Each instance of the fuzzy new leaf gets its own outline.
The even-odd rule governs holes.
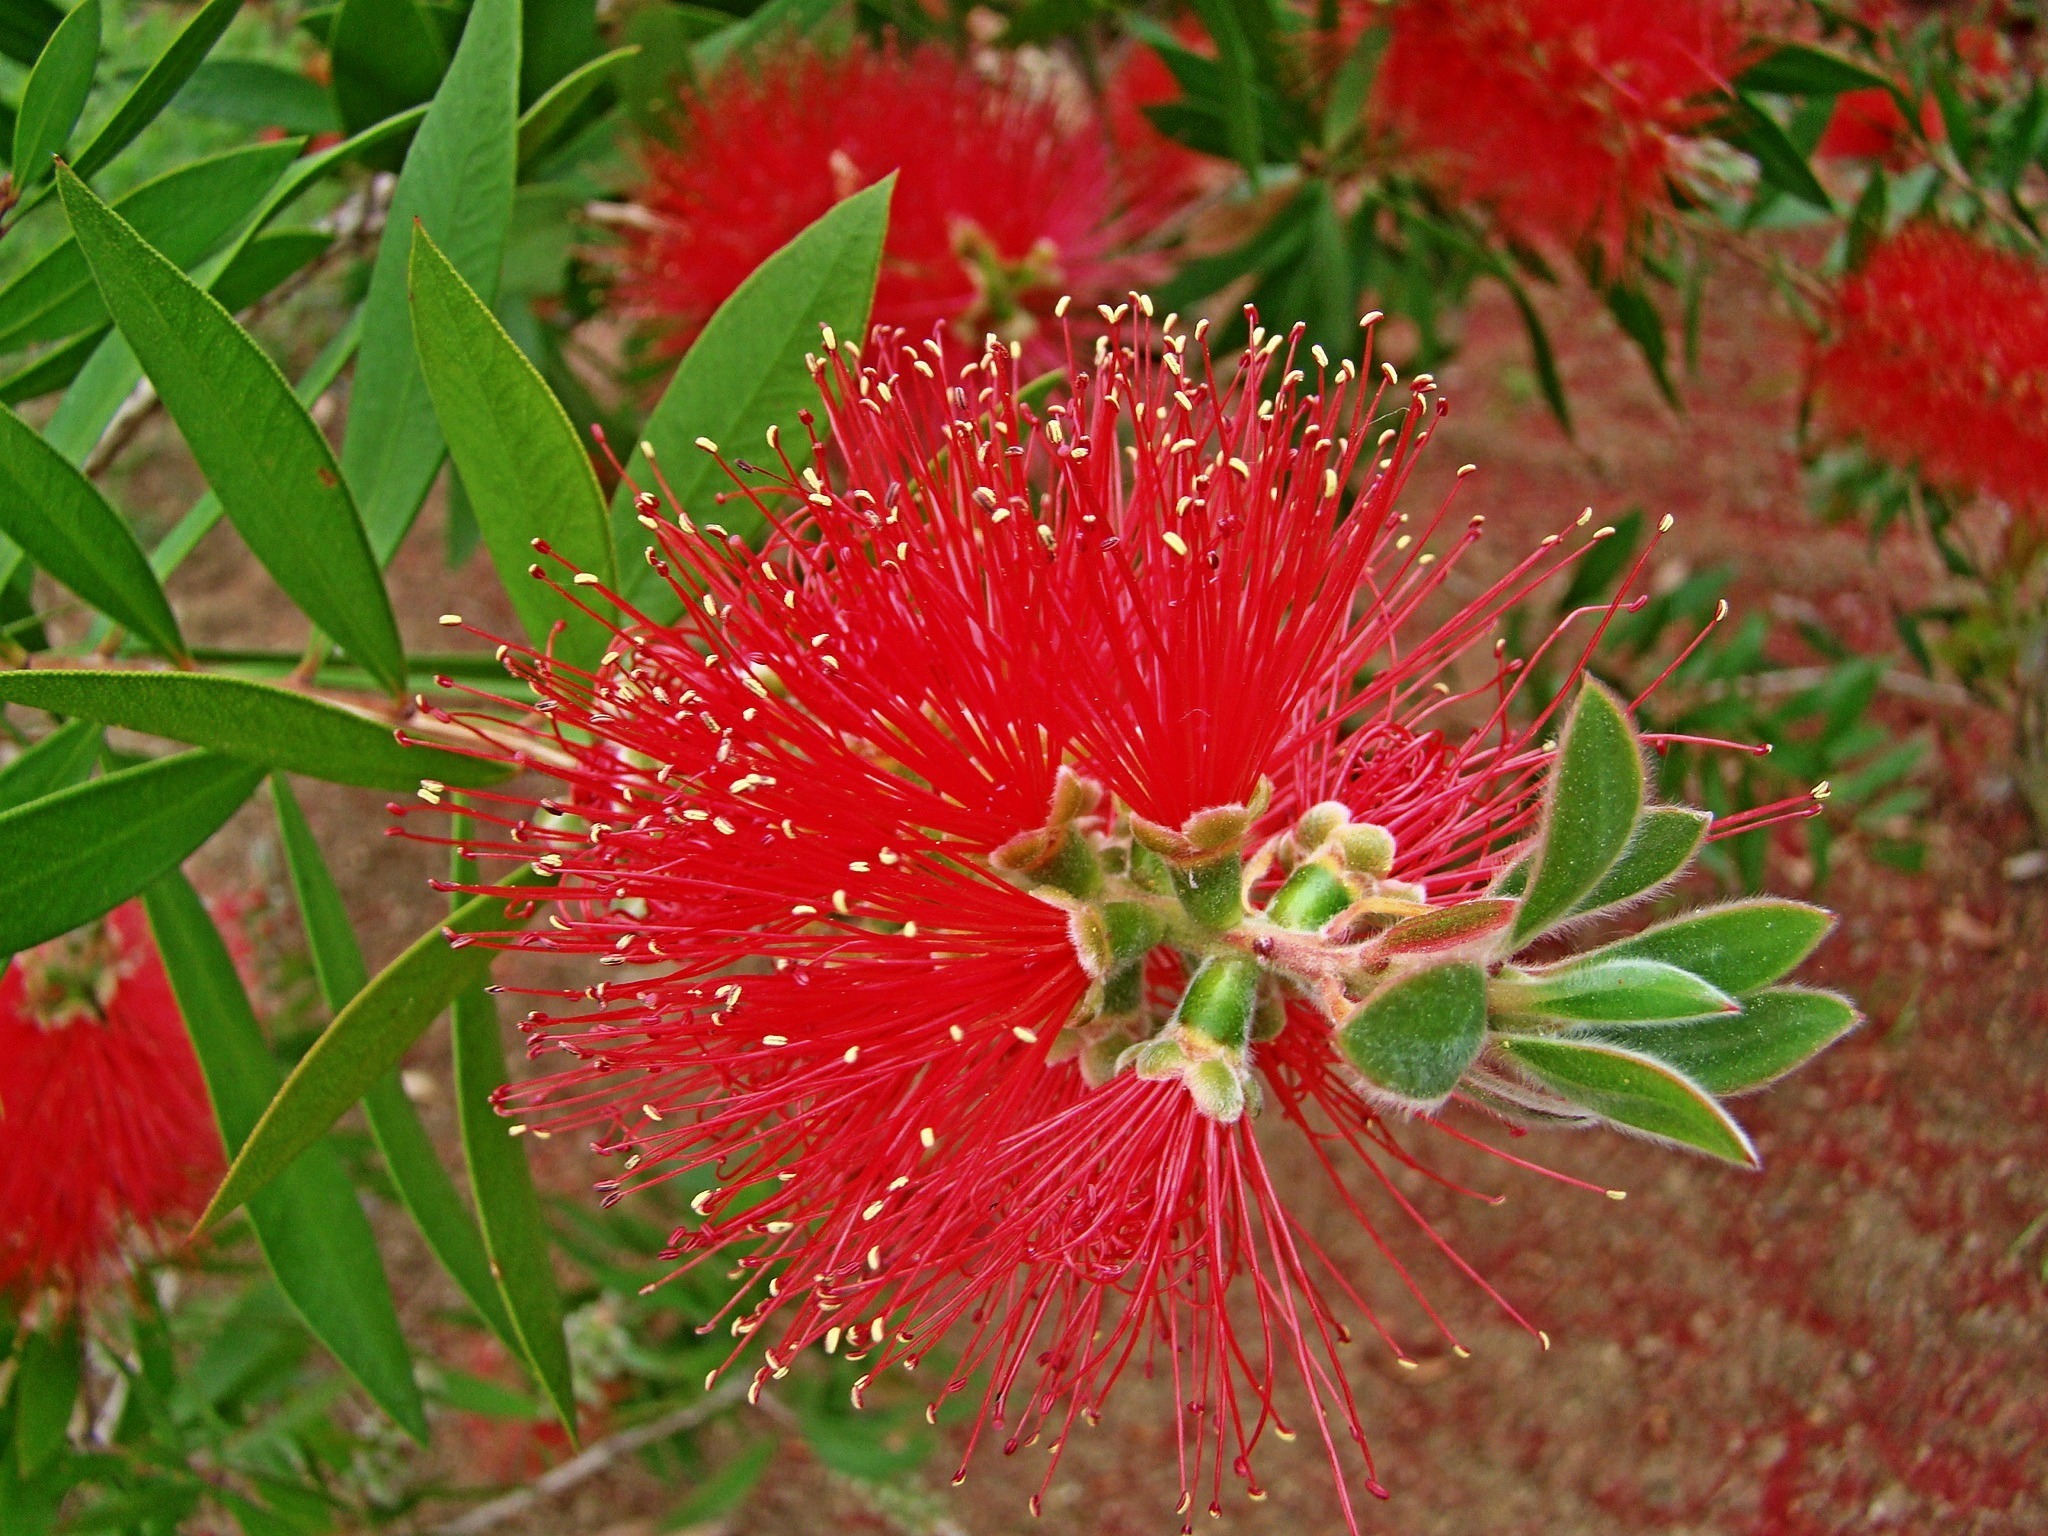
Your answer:
[[[1853,1029],[1861,1019],[1853,1004],[1837,994],[1797,987],[1768,988],[1743,1000],[1742,1012],[1676,1025],[1611,1026],[1585,1031],[1586,1036],[1657,1059],[1682,1073],[1711,1093],[1723,1095],[1757,1089],[1781,1078]]]
[[[1599,883],[1628,843],[1642,804],[1645,772],[1636,735],[1619,701],[1602,686],[1589,679],[1583,686],[1564,731],[1546,793],[1544,831],[1512,938],[1520,945],[1562,920]]]
[[[1667,1065],[1642,1054],[1596,1041],[1505,1037],[1496,1047],[1545,1088],[1621,1127],[1752,1168],[1759,1164],[1747,1135],[1705,1089]]]
[[[1711,813],[1684,807],[1655,807],[1644,810],[1624,851],[1590,893],[1573,906],[1574,917],[1619,906],[1650,894],[1683,872],[1697,850],[1712,819]]]
[[[1658,925],[1590,953],[1585,959],[1590,962],[1631,958],[1658,961],[1681,968],[1728,994],[1742,994],[1771,984],[1799,965],[1826,935],[1835,920],[1825,909],[1780,898],[1755,898],[1707,908]]]
[[[1489,989],[1489,1008],[1496,1013],[1531,1018],[1591,1022],[1644,1022],[1678,1020],[1735,1012],[1739,1005],[1727,994],[1683,968],[1653,959],[1610,957],[1603,950],[1597,958],[1577,960],[1553,970],[1533,973],[1509,973],[1495,979]]]
[[[1435,1106],[1453,1090],[1480,1050],[1486,1026],[1486,974],[1479,965],[1455,963],[1434,966],[1399,978],[1374,992],[1338,1031],[1337,1042],[1346,1060],[1371,1084],[1406,1104]]]

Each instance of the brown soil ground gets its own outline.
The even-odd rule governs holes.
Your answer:
[[[1870,1022],[1810,1071],[1743,1106],[1767,1165],[1753,1177],[1610,1136],[1530,1135],[1519,1153],[1632,1196],[1620,1205],[1415,1138],[1442,1167],[1509,1196],[1499,1207],[1417,1192],[1444,1235],[1555,1341],[1546,1354],[1453,1275],[1428,1276],[1474,1358],[1423,1350],[1420,1370],[1402,1371],[1374,1344],[1352,1346],[1353,1374],[1389,1503],[1364,1499],[1364,1529],[1389,1535],[1667,1533],[2026,1532],[2048,1530],[2048,1236],[2014,1245],[2048,1201],[2048,885],[2008,885],[1997,869],[2028,837],[2000,763],[1998,722],[1971,710],[1886,700],[1887,724],[1929,736],[1935,805],[1925,874],[1907,879],[1846,851],[1826,895],[1845,915],[1810,975],[1861,998]],[[1931,576],[1908,550],[1871,555],[1860,533],[1819,529],[1803,509],[1792,435],[1799,348],[1759,296],[1725,292],[1682,416],[1663,407],[1622,338],[1564,298],[1552,305],[1580,437],[1568,443],[1535,399],[1511,309],[1483,298],[1444,386],[1454,404],[1437,467],[1483,466],[1464,494],[1510,551],[1590,503],[1604,516],[1634,503],[1679,517],[1665,559],[1738,562],[1745,602],[1823,616],[1840,631],[1881,646],[1889,632],[1887,598],[1917,596]],[[1148,1536],[1178,1529],[1169,1401],[1133,1372],[1101,1428],[1074,1438],[1039,1523],[1025,1513],[1044,1463],[985,1452],[963,1490],[947,1494],[943,1454],[912,1489],[860,1492],[794,1448],[722,1529],[736,1536],[907,1530]],[[375,834],[379,796],[309,788],[308,800],[376,964],[397,951],[434,913],[425,851]],[[213,643],[296,643],[272,618],[282,607],[227,537],[215,537],[179,578],[192,636]],[[1262,1455],[1268,1502],[1229,1501],[1219,1530],[1339,1533],[1328,1470],[1306,1436]],[[643,1536],[678,1493],[628,1465],[506,1528],[535,1536]],[[432,617],[487,583],[444,573],[434,541],[420,538],[396,572],[408,640],[426,650],[445,643]],[[446,1296],[416,1246],[394,1231],[393,1256],[409,1319],[423,1324]],[[247,837],[219,844],[222,881],[274,880],[267,830],[251,811]],[[1386,1293],[1371,1246],[1333,1212],[1317,1228],[1375,1296]],[[179,500],[169,485],[133,488],[131,502]],[[431,1037],[417,1055],[429,1067],[446,1056]]]

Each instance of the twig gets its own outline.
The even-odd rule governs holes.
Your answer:
[[[635,1427],[601,1439],[576,1456],[545,1473],[530,1484],[478,1506],[453,1520],[431,1528],[428,1536],[477,1536],[524,1514],[536,1504],[578,1486],[649,1445],[694,1428],[741,1400],[749,1379],[742,1375],[728,1378],[704,1398]]]
[[[1697,690],[1697,697],[1712,700],[1735,694],[1766,699],[1787,697],[1823,683],[1830,675],[1831,669],[1821,666],[1786,668],[1733,682],[1722,681]],[[1951,708],[1969,708],[1980,702],[1961,685],[1929,679],[1898,669],[1888,669],[1878,677],[1879,690],[1917,702]]]

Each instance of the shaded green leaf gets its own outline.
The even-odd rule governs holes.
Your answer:
[[[836,10],[837,0],[768,0],[750,13],[717,30],[693,46],[689,60],[700,76],[716,71],[729,59],[746,57],[762,46],[806,34]]]
[[[561,654],[578,665],[589,665],[602,653],[611,633],[553,586],[528,575],[538,538],[580,571],[595,574],[609,587],[617,587],[605,497],[576,429],[543,378],[422,229],[416,233],[411,262],[413,329],[427,386],[485,544],[528,633],[536,645],[545,647],[557,622],[567,624]],[[560,582],[567,574],[550,569]]]
[[[27,1335],[19,1352],[12,1390],[13,1447],[16,1464],[24,1477],[34,1478],[65,1445],[83,1369],[81,1340],[74,1315]]]
[[[1642,813],[1626,848],[1594,888],[1572,908],[1573,916],[1603,910],[1648,896],[1683,872],[1695,854],[1712,819],[1710,813],[1688,807],[1651,807]]]
[[[1479,965],[1456,963],[1433,966],[1398,978],[1373,992],[1337,1031],[1337,1042],[1344,1057],[1367,1081],[1398,1100],[1418,1107],[1440,1103],[1455,1087],[1478,1054],[1485,1036],[1487,978]]]
[[[337,13],[329,38],[333,98],[343,126],[352,132],[404,110],[431,101],[450,64],[442,31],[417,0],[346,0]],[[396,156],[382,162],[385,168],[396,168]]]
[[[295,398],[279,368],[219,304],[149,246],[68,171],[59,170],[60,195],[110,309],[246,544],[309,618],[395,693],[403,693],[406,669],[392,611],[353,503],[324,436]]]
[[[763,1438],[749,1445],[709,1477],[695,1484],[688,1495],[662,1520],[659,1530],[679,1533],[712,1524],[721,1516],[737,1508],[760,1481],[775,1457],[777,1446],[774,1440]]]
[[[34,64],[65,13],[50,0],[8,0],[0,6],[0,53],[27,67]]]
[[[333,249],[337,236],[331,232],[307,227],[267,231],[246,242],[212,282],[208,291],[231,313],[238,313],[271,293],[276,287]]]
[[[1516,905],[1511,899],[1481,898],[1441,908],[1397,922],[1374,939],[1374,949],[1383,955],[1432,953],[1473,943],[1505,930],[1515,917]]]
[[[610,51],[587,61],[552,84],[518,119],[517,161],[520,171],[528,168],[583,111],[600,87],[606,86],[616,67],[640,54],[640,45],[633,44]]]
[[[448,921],[422,935],[353,997],[294,1068],[239,1153],[199,1224],[211,1226],[261,1189],[325,1132],[383,1076],[398,1066],[410,1045],[457,995],[485,980],[497,951],[483,944],[451,944],[449,936],[500,931],[520,920],[508,917],[509,898],[496,896],[471,897]],[[508,885],[545,885],[551,881],[529,868],[504,882]]]
[[[491,1096],[505,1080],[505,1061],[495,1003],[480,987],[470,987],[454,998],[451,1031],[460,1128],[466,1162],[493,1274],[520,1341],[522,1355],[572,1439],[576,1432],[576,1409],[559,1297],[554,1283],[548,1237],[523,1144],[509,1134],[510,1124],[496,1113]]]
[[[0,768],[0,812],[11,809],[87,779],[97,759],[102,735],[100,726],[88,721],[77,720],[65,723]]]
[[[1733,95],[1734,109],[1720,128],[1721,137],[1756,160],[1763,184],[1827,212],[1835,212],[1833,202],[1815,175],[1804,154],[1794,144],[1781,124],[1748,96],[1739,91]]]
[[[101,9],[99,0],[82,0],[53,32],[24,86],[13,139],[12,172],[14,187],[24,190],[49,172],[52,158],[64,150],[91,90],[101,39]]]
[[[410,527],[443,459],[445,448],[415,349],[406,287],[414,222],[418,221],[468,284],[488,301],[494,296],[513,206],[520,32],[518,0],[477,0],[459,47],[404,162],[373,266],[342,461],[379,561],[388,561]]]
[[[744,452],[760,441],[768,427],[794,433],[798,411],[816,402],[816,389],[803,359],[823,324],[849,339],[864,336],[886,234],[894,175],[840,202],[757,268],[720,307],[686,353],[643,429],[643,440],[653,445],[682,512],[703,508],[723,471],[693,443],[700,437]],[[629,595],[660,606],[668,590],[637,556],[646,539],[634,516],[632,486],[622,483],[613,501],[612,523],[622,579],[633,573]],[[637,449],[628,464],[628,480],[650,481],[647,457]],[[730,507],[720,516],[742,534],[758,533],[758,524],[738,524]]]
[[[1834,921],[1832,914],[1816,906],[1778,898],[1754,898],[1703,909],[1650,928],[1595,951],[1586,958],[1629,957],[1653,960],[1681,967],[1729,994],[1745,993],[1772,983],[1800,964],[1827,934]]]
[[[1581,1022],[1646,1022],[1688,1019],[1737,1011],[1739,1005],[1728,994],[1678,966],[1653,959],[1616,956],[1605,950],[1540,972],[1506,972],[1495,978],[1489,989],[1489,1008],[1496,1013]]]
[[[163,589],[125,519],[109,505],[96,486],[13,412],[0,407],[0,529],[22,547],[37,566],[165,656],[176,659],[186,654],[183,640]]]
[[[240,9],[241,0],[210,0],[171,41],[74,160],[71,167],[80,178],[89,180],[118,156],[169,104],[214,46]]]
[[[0,812],[0,953],[14,953],[62,934],[113,909],[190,856],[248,797],[261,777],[260,768],[206,752],[190,752],[120,770]]]
[[[1531,359],[1539,387],[1549,408],[1568,437],[1574,434],[1573,421],[1557,363],[1555,351],[1545,326],[1524,286],[1503,268],[1497,274],[1507,288],[1521,318],[1531,351]]]
[[[1640,1054],[1595,1041],[1508,1037],[1497,1040],[1497,1048],[1541,1085],[1618,1126],[1752,1168],[1760,1164],[1744,1131],[1704,1089],[1664,1064]]]
[[[311,1330],[386,1412],[419,1442],[427,1438],[424,1411],[372,1231],[336,1152],[322,1143],[307,1146],[296,1163],[250,1201],[250,1218],[271,1273]],[[190,883],[174,870],[143,894],[154,938],[202,1070],[225,1147],[231,1152],[242,1146],[281,1078],[224,942]]]
[[[343,125],[330,93],[305,73],[257,57],[209,60],[198,67],[175,99],[178,109],[200,116],[249,128],[278,128],[290,133],[307,134],[338,131]]]
[[[1845,234],[1845,262],[1848,270],[1855,271],[1863,265],[1871,251],[1886,231],[1889,217],[1889,177],[1882,166],[1873,166],[1852,211]]]
[[[521,1346],[501,1303],[480,1233],[393,1069],[369,1087],[363,1101],[372,1134],[400,1197],[432,1251],[491,1330],[516,1354]],[[303,814],[284,777],[272,777],[272,795],[288,870],[320,989],[331,1015],[338,1015],[368,982],[367,970],[338,889]]]
[[[1737,83],[1744,91],[1784,95],[1834,95],[1858,89],[1885,88],[1888,84],[1884,77],[1838,53],[1807,44],[1785,42],[1737,76]]]
[[[1518,943],[1537,936],[1566,916],[1609,870],[1632,834],[1643,799],[1644,768],[1636,735],[1620,702],[1603,686],[1589,679],[1584,683],[1565,728],[1545,794],[1544,829],[1523,906],[1512,934]]]
[[[196,672],[37,669],[0,674],[0,699],[144,732],[206,748],[272,770],[290,771],[333,782],[393,790],[415,790],[423,778],[469,787],[498,782],[509,775],[504,766],[427,746],[402,744],[388,723],[319,697],[250,680]]]
[[[1660,391],[1669,403],[1677,406],[1678,398],[1668,373],[1668,346],[1661,315],[1642,289],[1629,283],[1615,282],[1606,285],[1603,292],[1609,311],[1642,354]]]

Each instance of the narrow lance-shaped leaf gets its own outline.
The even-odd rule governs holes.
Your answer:
[[[0,813],[0,953],[14,953],[62,934],[115,908],[180,863],[209,838],[248,797],[261,777],[260,768],[206,752],[190,752],[125,769],[66,788]]]
[[[639,45],[628,45],[590,59],[553,83],[518,119],[518,166],[523,172],[579,114],[617,66],[641,53]]]
[[[531,541],[541,538],[578,571],[595,574],[608,586],[616,586],[605,498],[578,433],[542,377],[422,229],[415,232],[411,262],[413,326],[426,384],[486,545],[532,641],[545,646],[557,621],[568,625],[561,651],[571,661],[588,666],[603,650],[610,632],[550,585],[527,574],[536,557]],[[559,582],[568,574],[549,566]]]
[[[1708,1092],[1672,1068],[1646,1056],[1595,1041],[1544,1039],[1517,1036],[1501,1038],[1496,1046],[1540,1084],[1621,1127],[1701,1151],[1751,1168],[1759,1162],[1746,1134]]]
[[[450,936],[499,931],[519,920],[508,917],[509,897],[476,896],[447,921],[422,935],[352,999],[298,1062],[237,1157],[198,1225],[211,1226],[261,1189],[401,1061],[414,1040],[464,990],[485,981],[496,952],[486,945],[450,943]],[[553,880],[527,868],[505,884],[545,886]]]
[[[24,549],[37,566],[166,657],[183,658],[185,646],[163,589],[125,519],[111,507],[95,485],[13,412],[0,407],[0,528]]]
[[[1654,807],[1643,812],[1624,851],[1591,892],[1574,905],[1573,915],[1599,911],[1647,896],[1683,872],[1697,850],[1712,819],[1710,813],[1686,807]]]
[[[414,346],[406,286],[413,227],[417,219],[476,293],[494,297],[514,200],[520,36],[520,0],[475,0],[460,44],[400,171],[365,300],[363,334],[342,461],[379,561],[388,561],[409,530],[446,451]]]
[[[1559,1020],[1645,1022],[1689,1019],[1736,1012],[1739,1006],[1729,995],[1684,969],[1652,959],[1610,958],[1600,955],[1539,972],[1504,972],[1488,985],[1488,1006],[1493,1013]]]
[[[1771,984],[1800,964],[1826,935],[1834,922],[1831,913],[1812,905],[1784,899],[1758,898],[1703,909],[1655,926],[1590,953],[1586,960],[1631,957],[1677,965],[1728,993],[1745,993]]]
[[[416,789],[423,778],[466,787],[497,782],[507,775],[503,766],[435,748],[401,744],[390,725],[321,698],[264,683],[198,672],[36,670],[0,674],[0,699],[198,745],[271,770],[291,771],[333,782],[400,791]]]
[[[461,992],[453,1002],[452,1035],[458,1109],[466,1163],[490,1260],[525,1359],[572,1438],[576,1430],[576,1410],[559,1297],[553,1279],[547,1232],[523,1144],[509,1134],[511,1126],[494,1111],[492,1095],[505,1079],[505,1061],[494,1000],[478,987]]]
[[[87,779],[97,758],[102,736],[101,728],[90,721],[70,720],[0,767],[0,811],[8,810]]]
[[[68,171],[59,169],[59,187],[67,212],[112,313],[246,544],[308,617],[397,695],[404,690],[405,666],[394,617],[354,505],[324,437],[298,402],[277,366],[219,304],[151,248]]]
[[[331,64],[331,89],[344,126],[352,131],[401,110],[430,101],[450,63],[443,33],[420,0],[344,0],[334,17],[328,40]],[[399,161],[392,157],[385,164],[395,168]]]
[[[1544,830],[1520,916],[1512,933],[1518,943],[1535,937],[1568,913],[1605,875],[1629,840],[1643,800],[1644,770],[1635,734],[1620,703],[1605,688],[1589,679],[1584,683],[1564,732],[1546,791]]]
[[[271,1272],[311,1329],[380,1406],[417,1441],[427,1438],[424,1411],[372,1231],[338,1155],[327,1144],[308,1147],[303,1157],[251,1203],[251,1221]],[[224,1144],[231,1153],[243,1144],[281,1076],[214,921],[183,876],[173,871],[150,887],[144,898],[152,932],[206,1081]]]
[[[397,1191],[433,1252],[487,1325],[514,1354],[522,1348],[504,1309],[478,1227],[442,1164],[394,1069],[375,1081],[362,1099],[369,1125]],[[339,1013],[367,984],[367,970],[338,889],[288,782],[281,776],[272,777],[272,794],[286,863],[321,991],[331,1015]]]
[[[49,172],[52,157],[64,150],[90,93],[101,40],[101,8],[99,0],[83,0],[59,24],[42,51],[24,87],[15,125],[12,160],[13,185],[23,190]]]
[[[1743,999],[1742,1012],[1680,1025],[1601,1026],[1583,1032],[1590,1038],[1660,1060],[1714,1094],[1726,1095],[1760,1088],[1782,1077],[1852,1030],[1861,1019],[1853,1004],[1837,994],[1797,987],[1767,989]]]
[[[838,204],[768,259],[722,304],[690,347],[643,428],[642,438],[654,448],[682,512],[703,504],[725,472],[694,444],[699,437],[749,452],[769,427],[795,432],[798,412],[816,397],[804,358],[823,323],[849,339],[864,336],[876,282],[894,182],[893,175]],[[638,556],[647,539],[634,518],[632,486],[622,483],[613,500],[612,521],[622,577],[634,583],[627,594],[658,618],[672,607],[672,596]],[[637,450],[628,463],[628,481],[651,482],[647,458]],[[721,515],[733,526],[733,509]]]
[[[24,1476],[35,1477],[63,1446],[76,1404],[82,1368],[81,1341],[75,1317],[66,1317],[28,1335],[18,1353],[12,1388],[14,1458]]]

